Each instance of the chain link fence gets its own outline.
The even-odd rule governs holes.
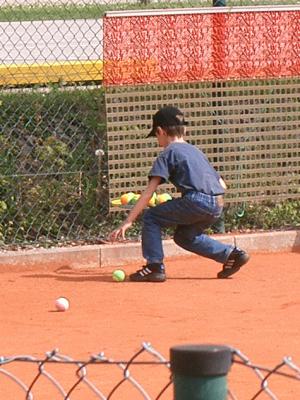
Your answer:
[[[105,198],[106,186],[103,176],[99,180],[99,173],[102,169],[103,158],[96,151],[105,147],[105,131],[104,117],[101,113],[103,98],[102,91],[93,89],[86,91],[77,90],[67,91],[53,90],[45,92],[41,91],[5,93],[0,94],[2,111],[1,115],[0,156],[0,240],[10,243],[34,242],[38,240],[45,243],[94,237],[96,226],[104,219],[106,203]]]
[[[32,400],[41,393],[43,399],[60,399],[69,400],[79,398],[88,399],[92,398],[104,400],[122,398],[152,400],[165,399],[186,400],[182,393],[172,397],[174,380],[176,381],[176,373],[172,367],[172,361],[169,361],[149,343],[144,342],[139,350],[135,352],[129,360],[115,360],[101,352],[86,360],[76,360],[55,350],[46,353],[45,358],[41,359],[28,355],[4,356],[0,357],[0,366],[1,398],[11,398],[23,400]],[[299,398],[300,368],[291,357],[284,357],[275,367],[267,367],[253,363],[247,356],[237,349],[228,347],[232,357],[229,376],[229,386],[225,375],[225,398],[220,388],[215,392],[218,399],[228,399],[237,400],[241,398],[251,400],[260,398],[276,400],[281,398],[290,399]],[[210,377],[213,384],[206,382],[206,397],[201,397],[201,390],[191,389],[190,394],[194,399],[211,398],[215,386],[219,385],[218,380]],[[247,370],[251,373],[243,377],[243,393],[235,387],[235,377],[241,370],[240,366]],[[195,377],[186,377],[190,388],[194,385]],[[154,371],[159,372],[153,375]]]
[[[102,86],[103,74],[103,17],[106,11],[136,9],[203,7],[212,6],[211,1],[164,1],[142,0],[138,1],[14,0],[0,0],[0,242],[1,246],[63,243],[67,241],[96,240],[103,224],[108,221],[109,198],[108,183],[108,148],[106,136],[106,123],[105,100]],[[276,4],[274,0],[248,1],[230,0],[228,6]],[[298,4],[292,0],[284,0],[279,4]]]

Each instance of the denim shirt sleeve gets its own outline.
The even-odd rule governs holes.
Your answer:
[[[170,167],[168,159],[164,153],[163,151],[156,159],[154,162],[152,167],[148,175],[149,179],[150,178],[154,176],[158,176],[161,177],[161,183],[165,183],[169,180],[170,174]]]

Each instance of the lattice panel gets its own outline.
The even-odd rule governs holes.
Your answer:
[[[227,200],[232,203],[251,201],[276,200],[300,197],[300,78],[291,79],[238,81],[212,83],[210,82],[162,85],[131,86],[113,87],[106,88],[106,100],[109,162],[110,199],[115,198],[127,191],[139,192],[145,188],[148,180],[147,175],[154,159],[160,150],[157,146],[155,138],[145,138],[151,126],[152,114],[161,106],[168,104],[176,105],[184,111],[189,124],[186,139],[203,150],[216,168],[225,179],[228,185]],[[163,185],[161,191],[171,191],[171,186]]]

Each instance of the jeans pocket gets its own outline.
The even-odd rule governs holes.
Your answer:
[[[207,214],[213,216],[217,218],[222,214],[222,207],[218,204],[217,199],[212,196],[206,195],[200,193],[191,198],[190,200],[190,207],[194,209],[197,213],[203,214]]]

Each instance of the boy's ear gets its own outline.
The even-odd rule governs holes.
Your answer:
[[[157,128],[157,133],[158,135],[165,134],[166,134],[166,131],[162,128],[159,126]]]
[[[162,133],[162,129],[159,125],[156,129],[156,133],[159,134],[161,134]]]

